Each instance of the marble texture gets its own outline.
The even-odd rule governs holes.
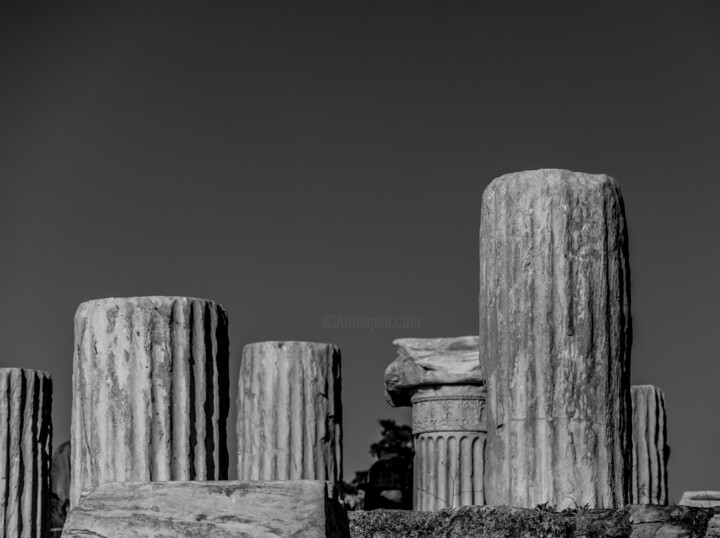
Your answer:
[[[211,480],[228,478],[228,463],[226,421],[229,409],[229,359],[227,314],[221,305],[208,300],[183,297],[135,297],[92,300],[81,304],[75,316],[75,342],[71,436],[72,474],[70,498],[71,508],[76,506],[82,494],[101,483],[121,481]]]
[[[293,341],[283,342],[262,342],[249,344],[244,347],[240,369],[237,401],[238,475],[239,480],[327,480],[338,484],[342,483],[342,411],[341,356],[339,348],[331,344]]]
[[[630,347],[631,343],[630,284],[627,232],[622,196],[617,183],[608,176],[549,169],[508,174],[494,180],[483,193],[480,230],[479,362],[486,379],[488,438],[485,485],[488,504],[530,507],[547,502],[561,509],[588,504],[595,508],[615,508],[629,502],[631,455]]]

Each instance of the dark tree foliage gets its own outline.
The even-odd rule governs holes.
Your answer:
[[[373,456],[379,459],[385,454],[394,453],[403,458],[412,460],[414,453],[414,447],[412,431],[411,427],[407,425],[397,425],[394,420],[380,420],[379,422],[382,428],[381,441],[371,444],[370,452]]]
[[[363,509],[388,508],[412,509],[412,476],[414,452],[414,445],[411,427],[406,425],[398,425],[392,420],[380,420],[381,430],[381,439],[371,445],[370,452],[377,460],[369,470],[356,472],[355,478],[348,484],[344,484],[344,492],[351,495],[356,495],[360,500],[359,507]]]

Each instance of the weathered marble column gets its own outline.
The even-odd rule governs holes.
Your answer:
[[[74,508],[82,494],[98,484],[117,481],[216,480],[227,479],[228,464],[226,422],[229,406],[229,355],[226,311],[220,305],[208,300],[182,297],[136,297],[100,299],[81,304],[75,316],[75,342],[71,439],[72,466],[70,505]]]
[[[52,380],[50,375],[40,371],[16,368],[0,368],[0,532],[0,536],[10,538],[45,538],[50,532],[50,477],[52,430],[51,414],[52,396]]]
[[[549,169],[508,174],[492,181],[483,194],[480,233],[480,363],[487,382],[488,440],[485,483],[487,504],[532,507],[547,502],[560,508],[586,505],[598,508],[618,507],[628,502],[632,462],[631,447],[630,353],[631,341],[630,286],[627,233],[621,191],[613,179],[607,176]]]
[[[650,385],[631,386],[632,406],[633,463],[631,500],[632,504],[657,504],[664,505],[668,503],[668,489],[667,466],[669,455],[669,448],[667,444],[667,435],[665,401],[664,393],[657,387]]]
[[[342,412],[341,389],[341,353],[335,345],[321,343],[289,341],[285,342],[262,342],[249,344],[244,347],[240,369],[237,402],[238,480],[326,480],[339,484],[342,480]]]
[[[486,431],[484,412],[485,391],[478,361],[478,337],[473,336],[452,338],[399,339],[394,341],[399,356],[387,369],[385,375],[386,398],[393,407],[412,406],[415,448],[413,509],[429,511],[460,506],[485,504],[483,484]]]

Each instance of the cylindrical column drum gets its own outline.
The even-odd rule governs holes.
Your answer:
[[[294,480],[298,479],[325,480],[340,484],[342,480],[342,434],[341,359],[340,350],[332,344],[290,341],[286,342],[264,342],[249,344],[244,347],[240,369],[237,406],[238,466],[238,480]]]
[[[588,504],[594,508],[616,508],[628,502],[631,465],[630,351],[631,343],[630,286],[627,234],[623,201],[618,185],[608,176],[557,170],[540,170],[508,174],[493,181],[483,193],[480,232],[480,364],[486,380],[488,413],[488,437],[485,490],[487,504],[532,508],[545,501],[561,509]]]
[[[81,495],[100,483],[119,481],[218,480],[227,479],[228,464],[226,422],[229,406],[229,355],[227,315],[223,307],[209,300],[181,297],[102,298],[81,304],[75,316],[75,341],[71,443],[72,461],[71,508],[77,504]]]

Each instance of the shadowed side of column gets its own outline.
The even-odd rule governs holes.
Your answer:
[[[52,427],[51,417],[52,395],[52,380],[49,374],[39,371],[16,368],[1,368],[0,373],[0,495],[0,527],[2,536],[22,538],[45,538],[50,530],[51,461]]]

